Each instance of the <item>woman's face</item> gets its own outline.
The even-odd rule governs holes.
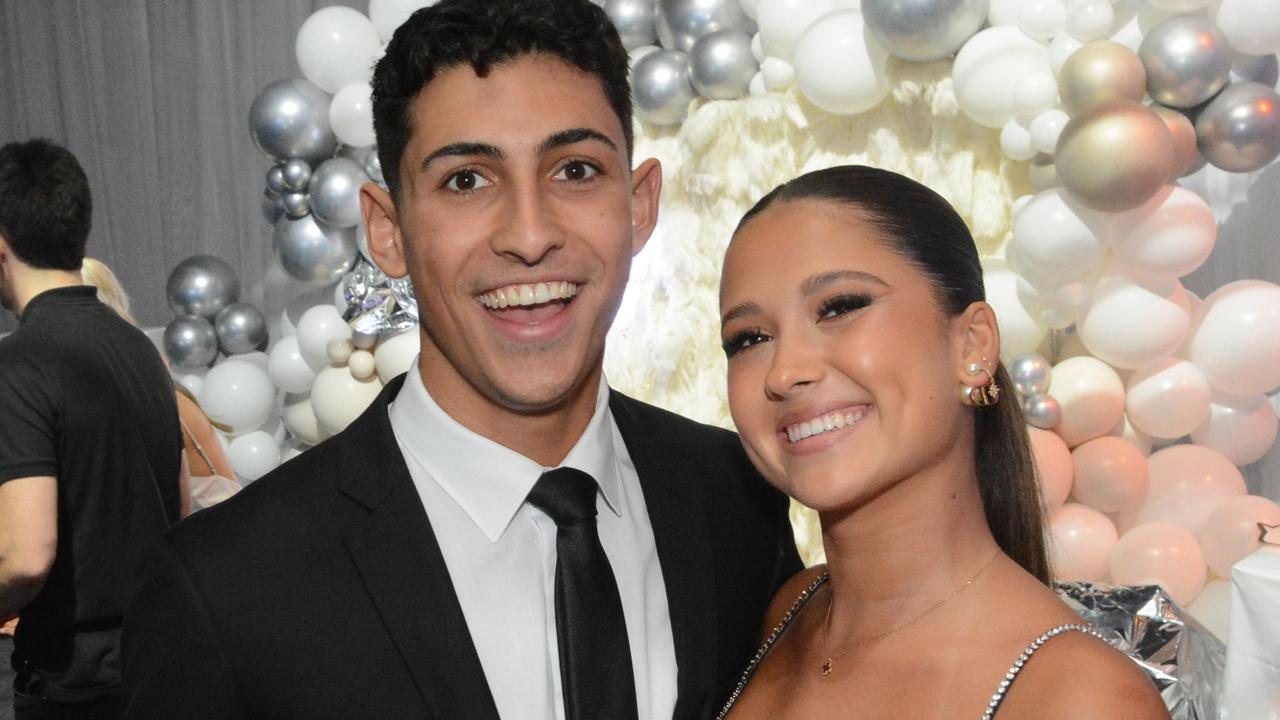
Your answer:
[[[971,433],[960,433],[969,416],[958,400],[966,335],[959,322],[943,316],[928,278],[881,239],[879,231],[855,212],[829,201],[799,200],[776,204],[751,220],[733,239],[725,261],[721,291],[722,337],[728,358],[728,391],[731,413],[751,460],[770,482],[810,507],[824,511],[855,507],[955,452],[961,434],[971,444]]]

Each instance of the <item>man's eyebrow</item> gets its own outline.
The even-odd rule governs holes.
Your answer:
[[[748,301],[735,306],[727,311],[722,315],[721,322],[722,327],[725,325],[738,318],[761,314],[763,309],[754,301]]]
[[[803,281],[800,287],[801,293],[806,296],[815,294],[828,285],[837,281],[854,280],[867,282],[888,287],[888,283],[876,276],[865,272],[846,270],[837,270],[811,276]]]
[[[538,155],[542,155],[557,148],[590,140],[594,140],[603,143],[613,150],[617,151],[617,144],[601,132],[588,128],[573,128],[554,133],[541,143],[538,148]]]
[[[505,154],[497,147],[486,143],[472,142],[459,142],[449,144],[439,148],[427,155],[421,164],[421,169],[426,170],[432,162],[445,157],[458,157],[481,156],[490,158],[497,161],[505,161]]]

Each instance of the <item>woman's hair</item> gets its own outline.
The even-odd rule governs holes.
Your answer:
[[[112,309],[124,319],[136,326],[137,322],[131,313],[129,297],[110,268],[103,263],[91,257],[85,257],[82,262],[80,270],[83,283],[97,288],[97,296],[100,301]]]
[[[945,199],[920,183],[889,171],[863,166],[843,166],[811,172],[782,185],[765,196],[743,217],[738,229],[775,203],[807,199],[833,202],[851,209],[880,231],[881,238],[897,253],[928,277],[940,306],[946,316],[953,317],[965,311],[973,303],[985,300],[983,275],[976,246],[964,221]],[[986,520],[1001,549],[1044,584],[1050,581],[1040,490],[1021,407],[1010,391],[1004,401],[992,406],[975,408],[975,467]],[[994,380],[1007,391],[1012,388],[1011,379],[998,359]]]
[[[202,413],[213,427],[225,433],[233,433],[235,429],[231,426],[212,419],[207,416],[195,395],[186,387],[180,382],[175,382],[174,385],[176,392],[191,401],[196,408]]]

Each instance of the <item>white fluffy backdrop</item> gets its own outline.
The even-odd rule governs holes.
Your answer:
[[[1011,229],[1013,199],[1031,191],[1025,164],[1009,160],[1001,151],[998,131],[979,126],[961,113],[953,90],[949,62],[910,64],[891,61],[892,99],[854,117],[833,116],[816,109],[796,91],[734,101],[696,101],[687,120],[676,129],[637,123],[635,161],[654,156],[662,162],[664,183],[658,230],[636,259],[625,298],[608,342],[604,368],[611,384],[623,392],[703,422],[732,428],[726,397],[726,363],[719,342],[718,288],[724,251],[739,219],[760,197],[778,185],[808,171],[843,164],[866,164],[898,172],[920,181],[946,197],[970,226],[983,258],[999,255]],[[815,514],[795,505],[792,513],[802,554],[807,563],[819,562],[823,554]]]

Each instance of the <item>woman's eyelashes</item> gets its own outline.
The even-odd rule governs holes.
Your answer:
[[[836,318],[846,315],[869,306],[874,299],[868,295],[860,294],[842,294],[824,300],[818,310],[817,315],[818,321]]]
[[[768,340],[769,336],[760,328],[751,328],[734,334],[723,341],[722,347],[727,357],[731,358],[738,353]]]

